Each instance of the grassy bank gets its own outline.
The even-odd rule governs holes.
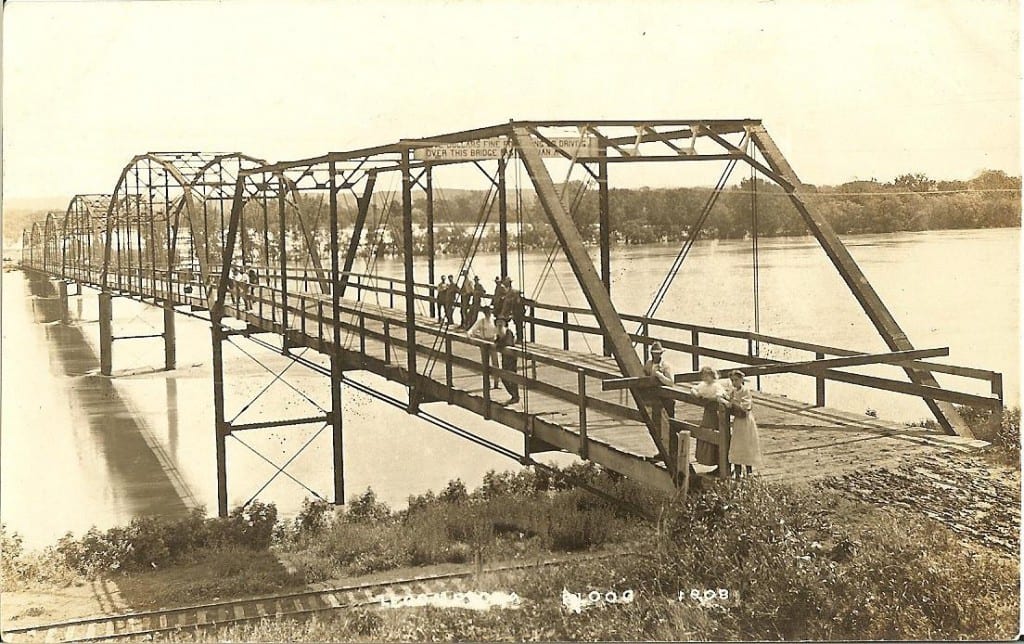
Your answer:
[[[66,539],[44,553],[20,554],[7,534],[4,545],[4,589],[58,586],[86,578],[111,580],[135,601],[131,608],[271,592],[323,580],[433,564],[524,558],[546,553],[593,550],[627,542],[643,556],[609,558],[476,579],[466,589],[515,591],[524,601],[518,610],[481,612],[424,608],[376,609],[340,612],[309,622],[278,621],[223,629],[204,638],[235,641],[613,639],[677,639],[1004,638],[1016,634],[1018,619],[1018,561],[966,545],[944,525],[907,510],[881,508],[820,488],[790,488],[751,480],[742,484],[716,483],[679,504],[647,494],[623,479],[579,465],[558,476],[530,470],[517,474],[490,474],[481,488],[470,492],[457,480],[439,493],[410,498],[409,509],[393,513],[368,491],[352,499],[343,513],[311,501],[294,521],[279,521],[271,506],[253,506],[226,519],[205,519],[197,514],[181,521],[140,520],[127,527]],[[578,592],[633,589],[634,603],[593,608],[577,615],[562,608],[562,589]],[[663,511],[656,526],[639,519],[622,508],[574,487],[582,481]],[[727,589],[732,602],[693,601],[690,591]],[[173,639],[196,637],[181,631]]]
[[[519,610],[481,612],[427,608],[374,609],[340,612],[308,622],[272,622],[226,628],[204,637],[226,641],[588,640],[787,639],[863,639],[1010,638],[1018,632],[1018,575],[1016,561],[970,552],[943,526],[907,513],[881,509],[818,490],[794,491],[753,481],[739,486],[722,484],[688,501],[683,507],[665,517],[657,535],[651,533],[646,557],[622,557],[475,581],[472,590],[514,590],[523,600]],[[578,592],[633,589],[636,598],[631,604],[598,606],[577,615],[562,608],[562,589]],[[733,602],[702,602],[691,599],[691,590],[728,589]],[[175,640],[195,636],[178,633]]]

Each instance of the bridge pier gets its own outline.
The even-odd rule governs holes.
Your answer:
[[[62,279],[58,279],[53,281],[55,282],[55,288],[60,305],[60,317],[61,323],[67,325],[70,321],[70,314],[68,296],[68,283]]]
[[[114,340],[121,339],[132,339],[152,336],[129,336],[118,338],[113,335],[113,301],[114,295],[108,290],[103,290],[99,294],[100,371],[102,375],[112,376],[112,349]],[[175,311],[172,303],[166,299],[163,304],[163,332],[161,336],[164,342],[164,369],[169,371],[176,368],[176,346]],[[62,302],[62,318],[66,320],[68,311],[66,289],[65,283],[61,292]]]
[[[175,311],[173,305],[169,299],[165,299],[163,306],[163,331],[165,366],[165,370],[169,371],[176,369],[176,341],[175,318]]]
[[[112,294],[109,290],[103,289],[99,295],[99,317],[100,349],[100,365],[101,375],[110,376],[112,372],[112,345],[113,341],[112,328]]]

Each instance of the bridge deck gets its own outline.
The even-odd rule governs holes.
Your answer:
[[[579,454],[585,449],[590,459],[663,488],[670,485],[664,464],[655,461],[657,450],[643,423],[635,415],[635,405],[626,390],[602,392],[599,379],[621,376],[613,358],[527,342],[523,348],[531,358],[520,361],[519,372],[526,380],[520,404],[501,406],[509,397],[504,389],[485,391],[480,349],[467,341],[463,332],[443,326],[426,314],[417,315],[417,359],[426,401],[447,401],[528,434],[531,422],[534,436],[551,446]],[[913,452],[973,449],[984,443],[809,404],[777,395],[755,392],[755,407],[765,460],[762,476],[779,480],[812,480],[900,461]],[[405,310],[346,298],[341,302],[341,350],[351,368],[361,368],[406,384]],[[329,352],[332,337],[329,296],[297,296],[289,325],[290,342]],[[256,309],[242,315],[228,306],[251,326],[268,331],[281,329],[275,312],[262,318]],[[696,425],[701,422],[702,408],[681,401],[676,407],[676,418]],[[578,370],[583,370],[586,383],[586,448],[582,444]],[[449,338],[452,359],[449,391],[446,348]],[[689,459],[693,463],[695,441],[691,441]],[[698,473],[711,468],[696,465]]]
[[[484,388],[481,347],[459,330],[445,327],[427,315],[425,302],[417,302],[417,376],[411,379],[406,369],[405,309],[394,306],[393,293],[386,298],[387,305],[343,297],[340,307],[341,346],[334,347],[330,296],[299,291],[288,293],[287,336],[290,347],[307,346],[326,354],[338,351],[347,369],[366,370],[393,381],[418,386],[421,404],[449,403],[523,433],[525,451],[532,453],[557,449],[580,455],[635,479],[668,491],[674,488],[665,464],[656,459],[657,450],[627,390],[602,391],[600,380],[622,376],[613,358],[531,342],[516,346],[520,357],[517,373],[512,375],[521,385],[521,403],[504,406],[509,397],[504,389]],[[755,415],[759,425],[765,464],[759,474],[775,480],[808,481],[900,462],[911,454],[974,449],[986,443],[809,404],[777,395],[755,392]],[[257,286],[249,311],[240,312],[230,296],[225,303],[225,314],[247,323],[248,332],[284,335],[281,290],[276,286]],[[198,284],[187,294],[183,284],[174,284],[168,293],[165,283],[141,277],[120,295],[157,302],[169,296],[173,305],[205,308]],[[675,426],[695,436],[721,440],[719,432],[699,426],[703,409],[691,399],[677,402]],[[358,297],[377,300],[380,296],[364,286],[354,289]],[[689,441],[687,461],[694,462],[695,441]],[[88,276],[82,282],[97,287],[95,276]],[[698,474],[711,468],[696,464]]]

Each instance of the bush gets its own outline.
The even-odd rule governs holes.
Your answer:
[[[182,560],[203,547],[238,546],[254,550],[268,549],[277,523],[277,511],[274,505],[255,501],[247,506],[234,509],[227,518],[206,518],[201,509],[193,509],[184,518],[137,517],[126,526],[112,528],[102,531],[93,526],[80,538],[75,538],[70,532],[61,538],[49,554],[73,571],[89,577],[105,572],[160,567]]]
[[[438,498],[443,502],[451,504],[462,503],[468,500],[469,496],[465,484],[459,479],[454,479],[448,483],[444,490],[439,494]]]
[[[1005,408],[999,412],[989,409],[958,405],[957,409],[978,438],[989,442],[1000,452],[1010,457],[1014,462],[1019,463],[1020,455],[1020,407]]]
[[[295,530],[301,535],[317,534],[329,525],[330,521],[330,512],[332,508],[331,504],[325,500],[321,499],[315,499],[311,500],[307,498],[303,500],[302,506],[294,521]]]
[[[344,514],[345,519],[355,522],[373,523],[387,520],[391,515],[391,510],[387,504],[378,501],[376,494],[369,486],[361,495],[351,498]]]
[[[968,553],[948,529],[931,521],[872,508],[862,527],[836,526],[832,520],[846,502],[827,492],[796,493],[786,488],[750,481],[738,487],[721,486],[687,502],[686,509],[672,518],[670,536],[657,566],[663,568],[661,592],[671,594],[681,587],[729,588],[739,593],[742,602],[723,618],[738,637],[778,639],[898,639],[959,637],[965,634],[992,634],[996,615],[1007,616],[1008,599],[1016,597],[1017,571],[991,557]]]
[[[582,492],[574,492],[558,498],[551,508],[549,525],[547,531],[547,539],[552,550],[561,551],[579,551],[602,545],[608,541],[611,534],[618,526],[618,522],[610,508],[604,503],[585,497]]]

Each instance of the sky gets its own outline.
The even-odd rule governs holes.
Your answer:
[[[682,118],[761,118],[805,183],[826,184],[919,171],[943,179],[966,179],[989,167],[1019,174],[1020,108],[1019,6],[1006,0],[959,0],[621,1],[306,1],[9,1],[3,7],[3,189],[5,202],[112,189],[122,167],[136,153],[153,150],[242,151],[274,162],[517,119]],[[672,184],[664,168],[629,178],[648,186]]]

